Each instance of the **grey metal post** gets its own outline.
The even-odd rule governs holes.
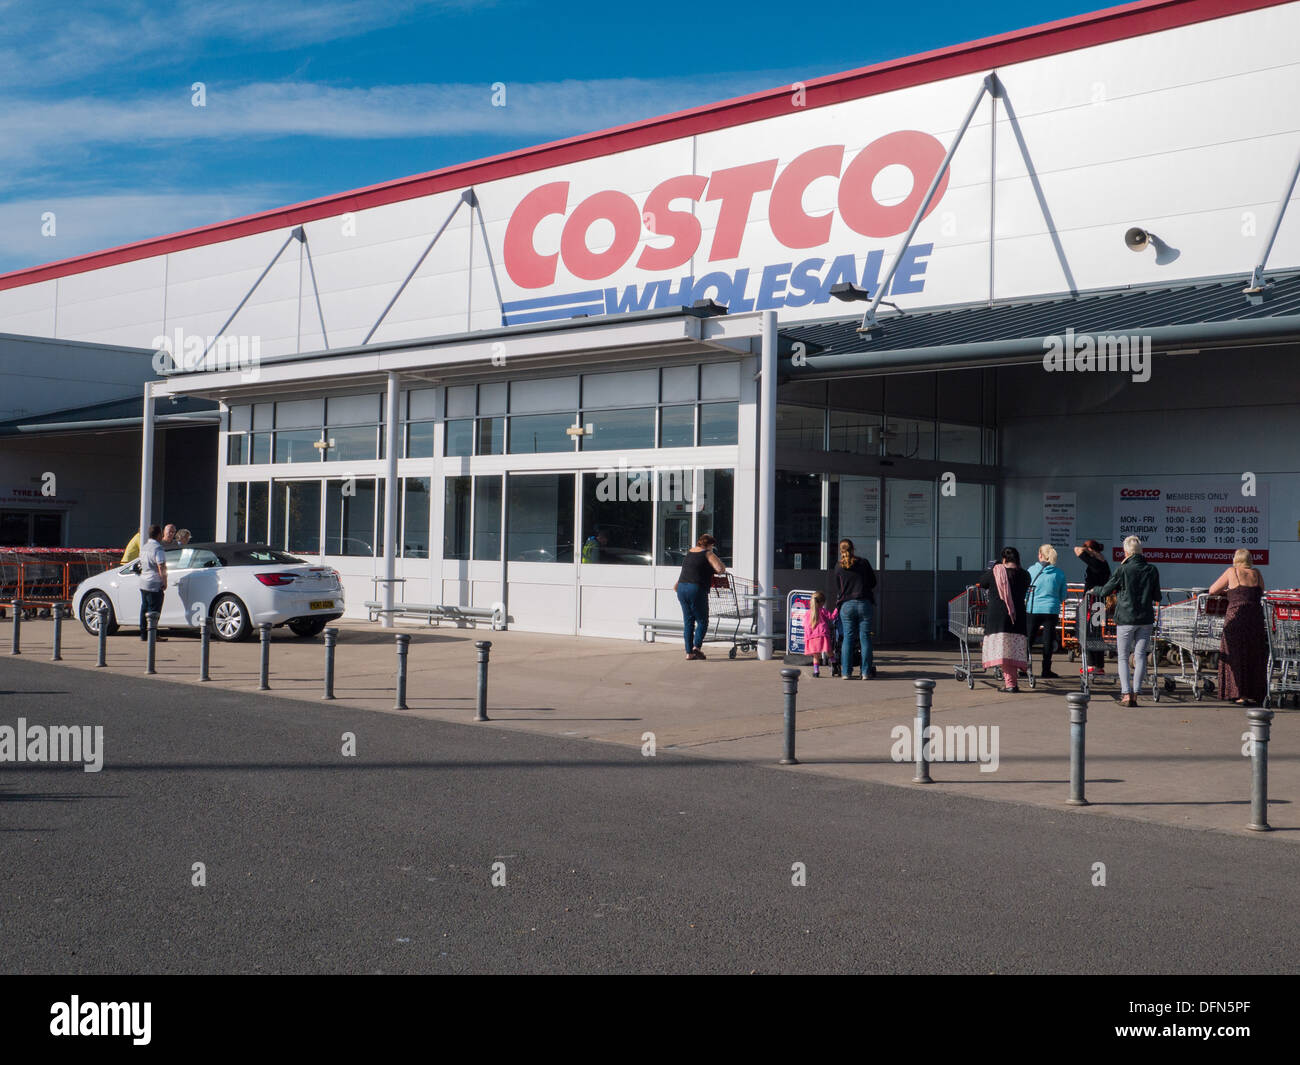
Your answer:
[[[795,731],[797,707],[796,706],[798,682],[801,670],[788,668],[781,670],[783,689],[784,717],[784,737],[783,754],[778,763],[784,765],[795,765],[800,764],[795,756]]]
[[[1274,716],[1274,711],[1261,709],[1250,709],[1247,714],[1250,725],[1252,744],[1252,782],[1251,821],[1246,828],[1253,831],[1270,831],[1271,827],[1267,820],[1267,747],[1270,737],[1270,723]]]
[[[477,696],[475,721],[480,722],[488,721],[487,708],[487,698],[488,670],[491,641],[475,641],[477,652]]]
[[[269,664],[271,623],[260,623],[258,627],[260,634],[260,649],[259,690],[269,690]]]
[[[53,624],[53,638],[52,661],[61,661],[61,627],[63,615],[63,604],[55,603],[52,608]]]
[[[146,616],[147,620],[147,655],[146,674],[156,674],[155,662],[157,631],[159,616],[159,611],[149,611]]]
[[[339,630],[335,627],[328,627],[324,630],[325,650],[326,661],[325,666],[324,689],[323,700],[335,700],[334,689],[335,648]]]
[[[916,694],[915,741],[915,773],[912,783],[925,784],[934,783],[930,774],[930,744],[929,740],[932,703],[935,681],[931,679],[916,679],[914,685]]]
[[[211,619],[205,615],[200,621],[199,625],[200,631],[200,669],[199,678],[202,683],[210,681],[209,669],[210,651]]]
[[[396,642],[397,663],[396,694],[395,709],[402,710],[408,709],[406,702],[407,680],[407,666],[409,647],[411,636],[407,634],[397,634],[395,638]]]
[[[1067,801],[1068,805],[1083,806],[1090,805],[1085,797],[1085,784],[1086,770],[1085,743],[1087,712],[1090,696],[1083,692],[1072,692],[1067,695],[1069,710],[1070,732],[1070,796]]]
[[[20,637],[21,617],[23,608],[21,600],[15,599],[12,604],[13,616],[11,655],[20,655]]]
[[[104,607],[98,612],[99,622],[97,635],[98,639],[98,651],[96,667],[101,668],[106,667],[106,651],[107,629],[109,614],[109,607]]]

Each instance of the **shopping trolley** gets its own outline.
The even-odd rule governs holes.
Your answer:
[[[976,673],[983,673],[982,658],[980,667],[975,666],[973,649],[981,647],[985,632],[985,622],[987,606],[987,592],[977,584],[967,587],[948,602],[948,629],[959,641],[960,662],[953,667],[955,679],[966,682],[970,689],[974,689]],[[1032,656],[1027,653],[1027,678],[1030,688],[1036,687],[1036,679],[1032,670]],[[1001,680],[1003,672],[996,667],[992,673]]]
[[[1211,659],[1219,652],[1227,601],[1225,597],[1202,592],[1184,600],[1159,607],[1154,631],[1155,641],[1176,652],[1179,674],[1160,677],[1157,672],[1153,674],[1153,695],[1158,701],[1160,683],[1166,692],[1173,692],[1177,684],[1185,684],[1191,688],[1194,699],[1200,700],[1206,692],[1213,693],[1216,681],[1203,675],[1211,666]]]
[[[1263,706],[1267,707],[1274,703],[1280,704],[1288,694],[1300,706],[1300,589],[1267,593],[1262,602],[1269,648],[1267,675],[1267,690]]]
[[[727,572],[713,575],[709,595],[709,629],[707,637],[708,642],[732,642],[727,657],[735,659],[738,651],[750,652],[757,647],[757,585],[752,581]]]

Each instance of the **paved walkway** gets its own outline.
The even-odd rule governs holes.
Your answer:
[[[1242,754],[1245,710],[1209,699],[1195,703],[1186,688],[1130,711],[1113,702],[1114,676],[1093,695],[1087,732],[1089,808],[1068,808],[1068,715],[1065,694],[1078,688],[1071,680],[1040,681],[1036,692],[1000,695],[991,678],[978,678],[973,692],[951,675],[956,651],[908,650],[879,653],[876,682],[813,677],[805,667],[800,680],[797,755],[802,764],[778,771],[820,774],[911,787],[912,764],[893,761],[891,730],[914,720],[914,678],[935,678],[934,725],[998,726],[998,769],[983,773],[978,762],[934,764],[930,790],[1059,808],[1063,818],[1118,816],[1188,827],[1224,830],[1261,839],[1300,842],[1300,710],[1277,711],[1270,750],[1270,833],[1248,833],[1251,763]],[[492,640],[488,723],[475,726],[540,732],[639,746],[651,731],[658,746],[730,760],[776,765],[782,746],[781,663],[726,658],[726,649],[710,648],[708,662],[686,662],[679,645],[449,628],[398,628],[411,634],[407,711],[394,711],[395,661],[393,633],[364,623],[343,622],[337,647],[336,705],[470,723],[475,708],[476,640]],[[272,634],[271,685],[275,695],[314,701],[322,696],[323,639],[299,640],[282,628]],[[258,644],[231,645],[212,641],[211,683],[258,698]],[[174,633],[157,647],[158,678],[197,684],[199,641],[193,634]],[[63,624],[63,662],[49,668],[95,668],[96,644],[77,623]],[[109,671],[143,673],[145,652],[133,629],[108,639]],[[52,622],[34,619],[22,623],[22,655],[29,660],[50,659]],[[0,655],[9,653],[9,621],[0,632]],[[358,743],[364,743],[364,717],[357,721]],[[22,711],[11,702],[4,721]]]

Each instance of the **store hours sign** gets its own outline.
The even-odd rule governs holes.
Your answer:
[[[1242,480],[1218,480],[1212,481],[1172,478],[1167,481],[1124,484],[1115,486],[1114,511],[1117,534],[1112,555],[1115,562],[1123,559],[1122,540],[1129,535],[1138,535],[1143,542],[1143,554],[1154,563],[1231,564],[1235,550],[1243,548],[1251,551],[1255,564],[1268,564],[1268,485]]]

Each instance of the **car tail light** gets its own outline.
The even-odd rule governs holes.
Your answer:
[[[258,581],[264,585],[272,587],[282,586],[290,584],[296,579],[294,575],[278,573],[259,573],[254,575]]]

